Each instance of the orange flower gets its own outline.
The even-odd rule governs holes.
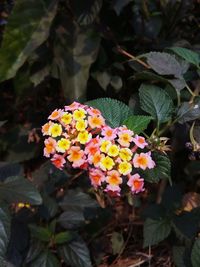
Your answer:
[[[53,120],[57,120],[59,117],[60,119],[60,117],[62,114],[62,110],[60,109],[55,109],[48,118],[49,119]]]
[[[50,137],[44,141],[45,145],[44,152],[44,156],[49,157],[51,153],[52,154],[56,152],[55,151],[57,143],[53,138]]]
[[[88,119],[89,126],[93,129],[96,128],[101,128],[105,123],[105,121],[103,117],[102,116],[98,116],[94,115],[96,116],[89,116]]]
[[[55,154],[51,160],[52,162],[57,168],[62,169],[63,168],[65,163],[66,163],[65,158],[64,160],[63,156],[56,154]]]
[[[147,152],[149,153],[143,153],[137,154],[137,152],[134,156],[133,160],[133,164],[135,168],[140,168],[144,170],[147,168],[151,169],[155,167],[155,163],[152,159],[151,156],[151,152]]]

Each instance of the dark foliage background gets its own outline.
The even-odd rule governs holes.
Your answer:
[[[0,267],[7,266],[51,267],[62,266],[86,267],[93,266],[175,266],[179,267],[200,266],[200,243],[199,234],[200,212],[200,144],[199,126],[200,110],[199,106],[200,72],[200,0],[89,0],[85,1],[71,0],[1,0],[0,5],[0,38],[1,42],[0,57],[0,136]],[[75,100],[83,102],[104,97],[117,99],[127,104],[135,115],[144,115],[148,113],[153,117],[144,133],[149,137],[152,150],[159,154],[160,169],[147,178],[145,193],[134,196],[126,195],[119,199],[114,199],[97,194],[91,189],[87,174],[73,170],[61,171],[54,168],[51,163],[43,158],[43,139],[40,129],[52,111]],[[165,105],[170,98],[173,102],[174,110],[166,110]],[[160,119],[155,111],[159,104],[164,110]],[[129,127],[135,127],[134,122],[129,122]],[[190,49],[181,51],[180,47]],[[155,89],[162,93],[153,93]],[[153,99],[149,105],[148,99]]]

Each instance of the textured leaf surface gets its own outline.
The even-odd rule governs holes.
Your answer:
[[[173,249],[173,260],[176,266],[177,267],[186,267],[185,263],[184,262],[184,254],[185,248],[182,246],[174,246]]]
[[[162,52],[151,52],[147,54],[145,54],[145,56],[147,59],[147,63],[151,66],[154,71],[161,75],[173,75],[178,78],[180,78],[184,72],[185,70],[181,65],[176,59],[174,55],[171,55],[167,53]]]
[[[200,238],[197,238],[195,241],[192,249],[191,258],[192,263],[193,267],[199,267],[200,265]]]
[[[144,175],[145,180],[149,182],[157,182],[161,179],[166,178],[170,180],[171,182],[171,173],[170,175],[171,169],[171,163],[167,155],[158,152],[154,152],[153,154],[152,152],[152,157],[156,164],[155,168],[151,169],[145,170]]]
[[[109,98],[99,98],[99,99],[86,102],[87,105],[91,106],[100,110],[108,125],[114,128],[122,125],[124,120],[128,118],[131,114],[132,113],[128,106],[121,102],[120,101]]]
[[[82,239],[77,239],[79,240],[75,240],[66,245],[61,248],[61,253],[63,256],[66,263],[73,267],[90,267],[92,266],[90,258],[89,251],[85,243]]]
[[[22,177],[13,176],[8,178],[2,183],[0,183],[0,199],[2,199],[10,203],[14,202],[15,203],[23,202],[32,204],[33,205],[38,205],[42,203],[42,199],[39,193],[35,187],[31,182],[26,179]]]
[[[123,235],[121,233],[117,232],[113,232],[111,238],[111,242],[112,246],[113,254],[117,254],[120,253],[121,250],[124,244],[124,242]]]
[[[32,0],[28,1],[24,0],[18,0],[15,5],[11,15],[9,17],[9,22],[6,28],[4,36],[2,45],[0,51],[0,61],[4,63],[1,64],[0,75],[0,81],[2,81],[14,77],[17,71],[24,63],[30,54],[47,39],[52,21],[56,13],[57,7],[57,0],[37,0],[39,1]],[[23,16],[22,13],[22,9],[23,11]]]
[[[66,211],[62,213],[58,220],[58,221],[64,228],[69,229],[75,229],[81,226],[85,221],[85,219],[83,215],[83,211],[78,209],[73,209]]]
[[[161,241],[162,241],[166,238],[167,238],[170,233],[171,229],[171,226],[169,222],[164,219],[158,220],[154,220],[149,218],[145,221],[144,226],[144,242],[143,246],[145,247],[157,244]]]
[[[6,253],[9,240],[10,234],[10,229],[11,219],[9,214],[7,210],[1,207],[0,210],[0,261],[2,262],[4,258]]]
[[[194,104],[195,103],[190,104],[189,102],[183,102],[177,112],[177,121],[182,124],[186,122],[200,118],[200,100],[198,103]]]
[[[135,133],[138,134],[139,134],[146,129],[148,125],[152,119],[152,117],[148,116],[136,115],[132,115],[134,116],[131,116],[126,120],[122,123],[125,125],[131,130]]]
[[[176,54],[190,63],[191,63],[197,66],[198,67],[199,67],[200,61],[200,54],[197,53],[189,49],[180,47],[173,47],[169,48],[171,50]]]
[[[33,261],[30,265],[30,267],[59,267],[60,265],[60,264],[57,258],[48,250],[46,251],[44,251],[40,254],[38,256],[35,261]]]
[[[172,100],[168,94],[162,89],[156,86],[142,84],[139,90],[139,94],[140,98],[141,108],[148,113],[156,120],[160,123],[168,121],[171,117],[173,110],[173,104]]]

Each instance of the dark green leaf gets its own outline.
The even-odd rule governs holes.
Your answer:
[[[191,255],[192,266],[195,267],[199,267],[200,265],[200,238],[197,238],[194,243],[192,250]]]
[[[184,255],[185,247],[181,246],[173,246],[173,260],[176,266],[177,267],[186,267],[185,263],[184,262]]]
[[[83,210],[84,208],[89,207],[96,207],[98,206],[96,201],[93,199],[87,194],[78,190],[69,190],[60,205],[61,206],[63,210],[68,210],[71,208],[75,208]]]
[[[113,254],[117,254],[120,253],[121,250],[124,244],[124,239],[122,234],[118,232],[113,232],[111,238],[111,242],[112,246]]]
[[[52,234],[48,228],[38,226],[34,225],[29,225],[29,227],[31,231],[32,237],[44,242],[49,242],[51,238]]]
[[[162,52],[149,52],[151,53],[145,54],[145,56],[147,59],[147,63],[151,66],[154,71],[161,75],[173,75],[178,78],[182,77],[183,73],[184,75],[185,68],[183,68],[179,62],[176,59],[174,55],[171,55],[167,53]]]
[[[68,244],[67,244],[61,248],[61,253],[63,257],[65,262],[69,265],[73,267],[90,267],[92,266],[90,258],[89,251],[85,243],[82,239],[78,239],[73,241]]]
[[[167,155],[158,152],[154,152],[152,155],[152,157],[156,164],[155,168],[147,170],[145,170],[144,175],[144,179],[149,182],[157,182],[161,179],[169,179],[170,183],[171,181],[171,163]]]
[[[167,238],[170,233],[171,229],[171,225],[170,222],[165,219],[155,220],[149,218],[145,221],[144,226],[144,233],[143,231],[144,237],[144,242],[143,246],[145,247],[150,246],[157,244]]]
[[[177,121],[182,124],[186,122],[200,118],[200,104],[199,102],[195,104],[196,103],[183,102],[179,108],[177,112]]]
[[[73,234],[71,232],[67,231],[63,232],[61,232],[55,235],[54,240],[55,244],[61,244],[71,241],[73,237]]]
[[[44,251],[46,244],[43,243],[37,240],[33,240],[32,238],[30,245],[29,250],[26,257],[25,262],[26,263],[32,262],[34,260]]]
[[[85,221],[84,214],[83,216],[83,211],[78,209],[71,209],[71,210],[63,212],[59,218],[58,221],[64,228],[69,229],[75,229],[81,226]]]
[[[5,257],[10,236],[10,228],[11,220],[10,215],[7,209],[5,209],[1,207],[0,210],[0,261],[4,261],[3,260]]]
[[[186,48],[178,47],[172,47],[167,49],[174,51],[173,52],[176,54],[190,63],[191,63],[197,66],[198,67],[199,67],[200,61],[200,54],[197,53],[193,51]]]
[[[31,182],[26,179],[22,177],[17,177],[13,176],[8,178],[2,183],[0,183],[0,199],[2,199],[10,203],[15,202],[13,203],[25,202],[23,203],[28,203],[34,205],[38,205],[42,203],[42,200],[40,195],[36,188],[35,188]]]
[[[60,267],[60,264],[57,258],[48,250],[46,251],[45,251],[40,254],[39,255],[30,265],[30,267]]]
[[[2,181],[9,177],[10,176],[14,176],[21,175],[23,174],[23,170],[21,165],[17,163],[10,163],[4,162],[0,162],[0,181]]]
[[[134,0],[114,0],[113,7],[117,15],[119,16],[124,7],[129,4],[129,3],[133,1]]]
[[[4,63],[1,66],[0,77],[0,81],[2,81],[14,77],[17,71],[24,63],[30,54],[47,39],[52,21],[56,13],[57,5],[57,0],[45,0],[47,1],[39,0],[38,1],[32,0],[28,1],[24,0],[18,0],[14,6],[12,13],[9,17],[9,22],[5,32],[3,41],[2,46],[0,52],[0,61]],[[23,9],[23,17],[21,12]]]
[[[132,116],[125,120],[123,123],[125,125],[136,134],[139,134],[146,129],[148,125],[152,119],[152,117],[148,116],[136,115],[132,115]]]
[[[158,123],[160,123],[168,121],[171,117],[173,110],[173,104],[172,100],[166,92],[162,89],[156,86],[149,85],[145,84],[142,84],[139,90],[139,94],[140,98],[141,108],[148,113],[155,119],[156,119]]]
[[[115,127],[121,126],[124,120],[128,118],[131,114],[132,113],[128,106],[124,104],[124,103],[114,99],[108,98],[99,98],[99,99],[86,102],[87,105],[91,106],[100,110],[108,125],[114,128]]]

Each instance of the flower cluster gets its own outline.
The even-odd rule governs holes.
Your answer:
[[[99,110],[75,102],[63,109],[55,109],[48,118],[49,120],[42,128],[43,135],[47,137],[44,142],[44,155],[51,158],[53,164],[60,169],[67,167],[67,163],[71,164],[73,168],[82,168],[87,170],[92,184],[96,189],[100,188],[107,192],[117,195],[119,195],[124,184],[129,187],[132,193],[138,193],[144,190],[144,179],[139,175],[140,170],[153,169],[156,163],[152,160],[151,152],[147,150],[147,143],[144,137],[135,134],[125,126],[119,127],[114,129],[106,125],[104,119]]]

